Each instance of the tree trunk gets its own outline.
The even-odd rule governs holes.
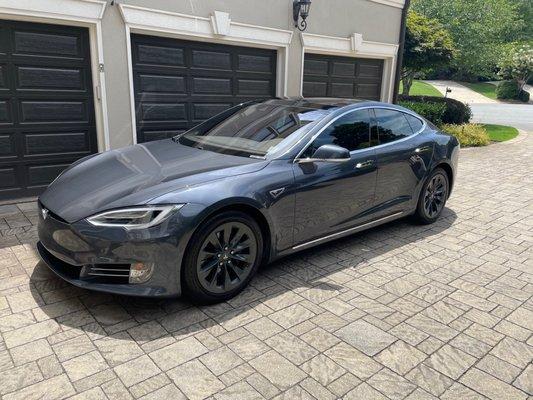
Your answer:
[[[403,85],[403,89],[402,94],[405,95],[409,95],[411,87],[413,83],[413,79],[414,75],[411,73],[407,73],[406,75],[405,73],[403,80],[402,79]]]

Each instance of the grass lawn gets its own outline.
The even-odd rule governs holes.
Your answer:
[[[515,138],[519,133],[517,129],[512,127],[499,125],[486,124],[482,124],[485,129],[490,137],[491,141],[501,142],[509,140]]]
[[[461,84],[482,95],[491,99],[496,100],[497,100],[496,91],[497,86],[493,84],[484,82],[472,83],[465,82],[461,82]]]
[[[444,97],[436,88],[431,85],[419,80],[414,80],[410,92],[410,96],[429,96]],[[400,94],[403,90],[403,85],[404,84],[400,83]]]

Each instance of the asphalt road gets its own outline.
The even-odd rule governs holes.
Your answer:
[[[470,104],[473,114],[473,122],[478,122],[511,126],[533,133],[533,104]]]

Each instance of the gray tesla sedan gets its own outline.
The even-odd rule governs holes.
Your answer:
[[[40,212],[38,249],[43,260],[60,277],[79,287],[127,295],[166,297],[186,293],[195,301],[206,303],[226,300],[240,292],[249,282],[260,266],[285,255],[409,215],[425,225],[437,220],[450,194],[456,173],[459,148],[458,141],[407,109],[383,103],[340,99],[298,99],[266,100],[240,104],[173,138],[140,144],[87,157],[74,163],[55,180],[39,199]]]

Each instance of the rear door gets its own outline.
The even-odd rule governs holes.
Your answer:
[[[430,163],[433,151],[433,142],[425,135],[421,134],[425,125],[422,120],[410,114],[387,108],[375,108],[373,112],[375,118],[373,128],[373,132],[377,137],[376,155],[377,159],[377,179],[375,200],[376,212],[377,217],[409,209],[417,199],[417,188],[427,172],[427,167]]]

